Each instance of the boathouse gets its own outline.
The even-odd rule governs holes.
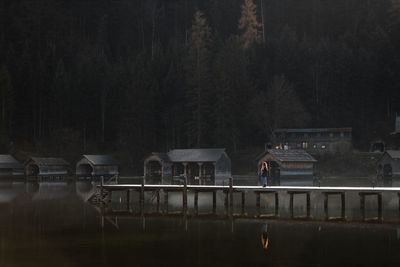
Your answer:
[[[268,173],[269,177],[275,178],[277,179],[282,177],[293,178],[309,177],[313,177],[315,173],[316,164],[317,160],[313,158],[310,154],[303,150],[268,149],[262,153],[256,158],[257,162],[258,170],[258,174],[260,174],[261,167],[264,162],[266,162],[269,168]]]
[[[27,177],[54,177],[60,178],[68,176],[70,173],[70,164],[61,158],[53,158],[51,157],[47,158],[35,157],[31,157],[25,164],[25,172]]]
[[[227,184],[230,176],[231,176],[231,161],[224,148],[210,149],[175,149],[166,153],[154,152],[144,160],[144,174],[146,183],[165,184],[176,184],[183,183],[186,174],[188,184],[207,184],[211,185],[220,184]]]
[[[103,176],[106,177],[111,177],[119,174],[119,167],[120,163],[112,156],[108,155],[83,155],[81,159],[76,163],[76,177],[84,177],[91,178]]]
[[[352,146],[352,128],[314,128],[286,129],[281,128],[275,130],[271,141],[273,148],[302,149],[312,153],[339,152],[345,152],[351,150]]]
[[[383,153],[382,157],[378,160],[377,169],[377,174],[378,178],[385,178],[400,177],[400,150],[388,150]]]
[[[17,177],[23,177],[24,175],[24,166],[19,162],[12,156],[8,154],[4,154],[0,155],[0,177],[10,177],[8,178]]]

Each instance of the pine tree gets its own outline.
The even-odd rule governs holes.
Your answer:
[[[247,93],[251,92],[250,85],[247,74],[247,66],[248,60],[240,46],[237,38],[230,38],[221,46],[213,64],[213,68],[215,91],[215,100],[213,109],[214,135],[214,140],[218,146],[222,146],[236,150],[240,137],[240,129],[246,127],[243,121],[243,110],[246,110],[248,101]]]
[[[0,94],[1,102],[0,100],[1,110],[0,108],[1,114],[0,137],[0,149],[4,150],[8,145],[11,125],[12,119],[12,113],[14,105],[13,96],[13,91],[11,79],[10,74],[8,70],[4,65],[0,69]]]
[[[188,119],[187,120],[186,127],[189,146],[193,146],[200,147],[204,142],[204,136],[207,126],[207,117],[209,110],[210,74],[210,60],[211,54],[210,50],[211,42],[211,30],[204,15],[200,10],[195,13],[189,41],[186,60],[185,65],[186,65],[187,81],[188,85],[185,95],[185,101]]]
[[[256,122],[260,130],[265,134],[272,134],[275,128],[286,127],[290,128],[299,127],[304,127],[310,119],[308,112],[304,108],[296,94],[296,93],[291,83],[289,83],[283,75],[278,76],[274,76],[272,81],[266,90],[255,96],[251,104],[252,109],[251,116],[256,119]]]
[[[252,0],[245,0],[241,7],[241,17],[239,21],[239,27],[240,35],[239,35],[242,46],[243,49],[247,49],[253,45],[258,43],[262,41],[261,30],[261,23],[258,21],[256,13],[256,6]]]

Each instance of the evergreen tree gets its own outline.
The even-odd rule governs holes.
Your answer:
[[[283,75],[278,76],[274,76],[272,81],[266,90],[261,92],[253,98],[251,105],[252,108],[251,117],[256,118],[255,120],[258,130],[267,135],[271,135],[276,128],[287,127],[304,127],[310,119],[309,115],[302,105],[293,87],[286,79]]]
[[[245,0],[241,7],[241,16],[239,22],[239,26],[238,26],[240,33],[240,38],[243,49],[247,49],[253,45],[258,43],[262,41],[261,30],[261,23],[258,21],[256,11],[256,6],[252,0]]]
[[[211,30],[204,15],[201,11],[196,11],[194,18],[189,40],[186,61],[185,63],[187,76],[187,89],[185,95],[185,99],[187,118],[186,128],[189,146],[201,147],[205,142],[205,134],[208,126],[207,119],[210,103],[210,93],[211,87],[210,82],[211,34]]]
[[[237,38],[230,38],[221,46],[213,63],[213,69],[215,92],[215,100],[213,109],[214,133],[215,131],[214,139],[217,145],[226,147],[235,151],[239,142],[241,129],[246,128],[246,123],[243,119],[243,110],[247,110],[249,94],[252,92],[247,73],[248,60],[243,51]]]
[[[0,100],[1,110],[0,108],[1,116],[1,129],[6,132],[8,131],[11,125],[12,112],[14,107],[13,91],[11,79],[10,74],[8,70],[5,66],[1,66],[0,69],[0,94],[1,102]]]

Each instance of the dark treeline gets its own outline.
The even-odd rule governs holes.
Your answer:
[[[19,146],[21,150],[48,146],[57,154],[67,150],[78,152],[111,151],[129,151],[133,163],[142,158],[151,151],[183,147],[227,147],[230,151],[248,146],[263,145],[275,127],[353,127],[357,147],[363,147],[373,138],[392,130],[394,113],[400,110],[400,20],[400,16],[389,0],[245,0],[80,0],[2,0],[0,6],[0,62],[1,148],[4,153]]]

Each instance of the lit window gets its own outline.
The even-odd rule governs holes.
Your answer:
[[[307,149],[308,147],[308,142],[304,141],[304,143],[303,141],[301,145],[303,149]]]

